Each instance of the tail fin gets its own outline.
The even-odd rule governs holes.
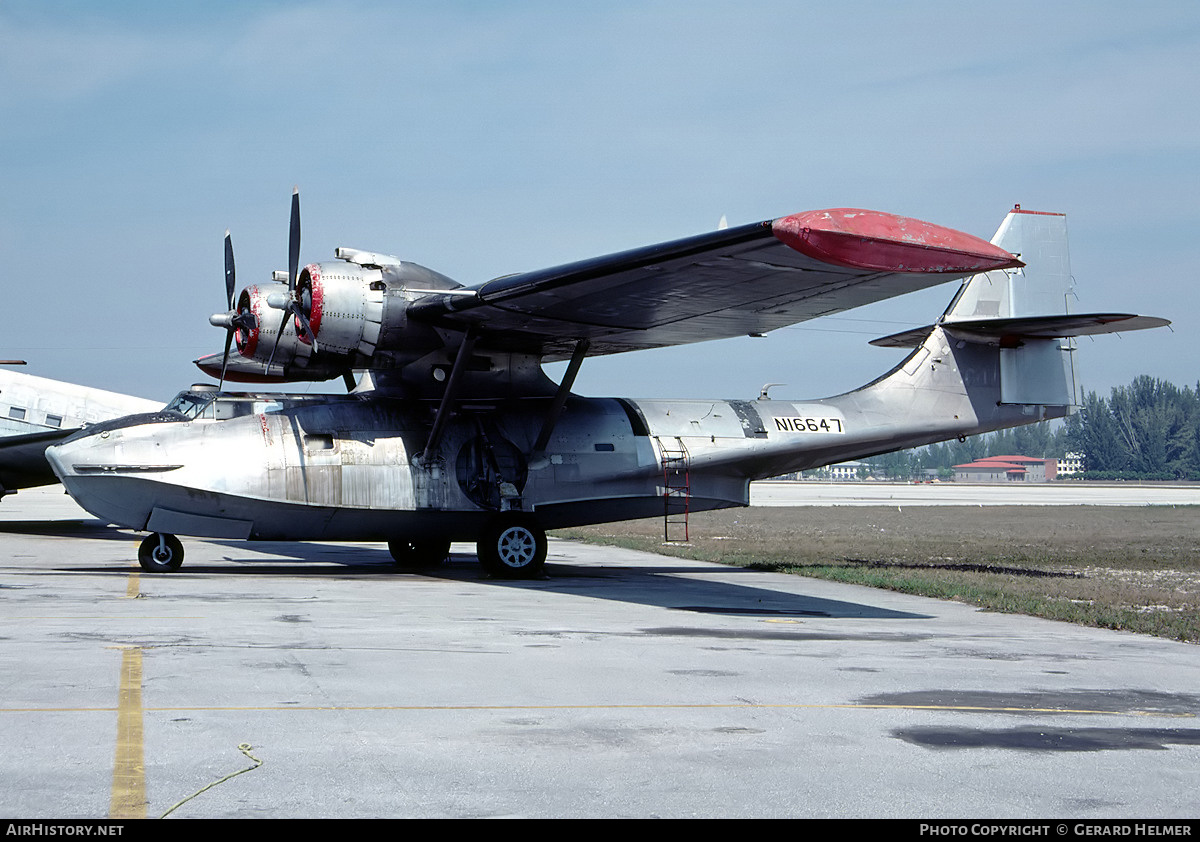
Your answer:
[[[943,317],[943,323],[966,321],[1066,314],[1073,288],[1068,249],[1066,219],[1064,214],[1023,211],[1019,205],[1009,212],[991,242],[1016,255],[1026,265],[1020,268],[988,272],[968,279]]]
[[[1065,214],[1025,211],[1018,204],[1007,216],[991,242],[1020,257],[1024,267],[980,273],[966,280],[937,324],[874,340],[871,344],[886,347],[918,347],[937,325],[945,329],[951,338],[1000,348],[1000,403],[1007,404],[1061,406],[1077,405],[1075,376],[1072,357],[1073,337],[1163,326],[1167,320],[1120,313],[1070,314],[1074,283],[1070,269]]]

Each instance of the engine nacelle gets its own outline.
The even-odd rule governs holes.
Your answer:
[[[321,380],[344,375],[355,369],[397,369],[445,346],[445,341],[431,324],[408,321],[408,306],[429,293],[469,294],[451,279],[423,267],[385,255],[339,248],[343,262],[308,264],[298,275],[293,294],[285,281],[247,286],[239,295],[235,310],[211,316],[211,324],[232,331],[239,357],[225,361],[220,353],[195,361],[207,373],[228,379],[280,382],[291,380]]]
[[[375,352],[384,322],[387,287],[381,270],[347,263],[326,263],[305,265],[297,280],[297,298],[320,348],[320,352],[346,355],[361,354],[369,359]],[[311,338],[304,336],[300,341],[307,344]]]
[[[366,261],[370,258],[381,259],[380,255],[339,248],[339,254],[348,254],[346,262],[309,264],[300,272],[296,286],[296,296],[301,311],[307,319],[321,355],[331,354],[348,356],[356,360],[356,364],[367,369],[378,351],[423,353],[431,347],[440,347],[441,341],[431,337],[427,326],[409,324],[406,311],[411,304],[432,290],[454,290],[462,288],[450,279],[424,267],[392,258],[381,266]],[[309,337],[301,336],[301,343],[307,342]]]
[[[297,364],[303,367],[312,353],[311,345],[304,344],[297,335],[294,318],[284,319],[282,313],[268,304],[269,296],[287,295],[287,284],[251,285],[242,290],[237,300],[237,311],[240,316],[247,313],[253,316],[252,323],[238,326],[235,331],[234,338],[237,350],[243,357],[265,364],[270,361],[272,370],[279,366],[285,369]]]

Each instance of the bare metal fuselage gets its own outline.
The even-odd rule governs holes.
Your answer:
[[[72,495],[100,518],[134,529],[208,537],[303,540],[380,540],[431,534],[468,541],[500,510],[532,512],[545,529],[664,514],[664,454],[686,454],[690,510],[747,505],[750,480],[1064,414],[1066,408],[1001,404],[998,349],[953,339],[940,329],[891,374],[860,390],[821,400],[689,401],[569,398],[543,450],[532,450],[549,412],[550,398],[518,398],[462,405],[433,449],[426,453],[435,403],[367,395],[312,399],[233,396],[217,398],[200,418],[162,417],[151,423],[135,423],[78,436],[51,451],[52,463]]]
[[[921,222],[852,208],[814,212],[497,280],[466,289],[396,259],[362,253],[338,254],[363,269],[310,264],[297,279],[298,197],[294,193],[287,294],[249,294],[233,309],[231,244],[225,242],[230,311],[213,317],[252,365],[240,374],[267,379],[324,379],[356,369],[370,372],[372,388],[343,397],[182,394],[171,412],[120,421],[79,433],[46,454],[76,502],[107,521],[150,533],[139,548],[139,563],[151,573],[178,569],[185,552],[176,535],[238,539],[385,540],[398,565],[419,568],[444,561],[454,540],[474,540],[483,569],[500,577],[538,576],[545,562],[547,528],[662,515],[667,532],[680,512],[747,505],[751,480],[1066,415],[1078,403],[1072,337],[1167,325],[1165,320],[1118,313],[1069,314],[1072,287],[1064,216],[1012,209],[990,243]],[[936,323],[876,340],[880,345],[915,349],[892,371],[858,390],[819,400],[692,401],[591,399],[570,394],[579,368],[591,356],[757,333],[954,278],[967,279]],[[557,387],[544,376],[541,362],[570,360]],[[226,374],[226,353],[198,361],[205,372]],[[284,311],[274,322],[263,306]]]

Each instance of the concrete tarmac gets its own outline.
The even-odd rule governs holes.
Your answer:
[[[0,502],[0,815],[14,818],[197,817],[682,817],[1196,818],[1200,759],[1200,648],[1164,640],[976,610],[971,606],[819,581],[553,540],[546,579],[518,583],[486,579],[464,544],[442,570],[425,575],[395,572],[383,544],[258,544],[184,539],[188,559],[177,574],[144,575],[133,562],[139,537],[90,520],[56,489],[23,492]]]

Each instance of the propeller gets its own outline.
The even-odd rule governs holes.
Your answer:
[[[269,296],[267,300],[268,306],[284,310],[277,338],[267,365],[269,371],[289,317],[295,317],[299,323],[301,337],[307,336],[312,343],[314,352],[318,350],[316,340],[297,294],[297,287],[301,233],[299,191],[297,186],[293,190],[289,232],[288,292],[286,296],[278,295]]]
[[[231,312],[234,308],[235,281],[236,276],[234,256],[230,231],[227,228],[224,243],[225,280],[227,307]],[[226,332],[219,389],[222,389],[227,367],[230,349],[235,330],[232,321]]]
[[[225,279],[227,312],[210,316],[210,323],[216,326],[225,328],[227,332],[225,342],[219,388],[223,388],[223,383],[227,369],[229,354],[235,333],[239,329],[253,330],[256,325],[255,317],[250,310],[240,311],[235,308],[236,271],[231,236],[228,229],[225,234],[224,247]]]
[[[265,368],[269,372],[284,334],[289,318],[296,318],[298,336],[311,343],[314,351],[319,350],[306,310],[312,305],[304,301],[298,288],[299,258],[301,236],[299,198],[299,191],[297,186],[293,191],[289,229],[289,243],[287,292],[270,293],[265,299],[266,306],[283,311],[278,332]],[[215,326],[225,328],[227,332],[222,360],[220,383],[222,388],[227,371],[231,347],[236,336],[241,349],[241,338],[237,330],[253,331],[261,325],[254,309],[255,302],[244,290],[240,308],[235,303],[236,274],[231,235],[227,229],[224,247],[226,297],[228,311],[210,316],[209,322]]]

